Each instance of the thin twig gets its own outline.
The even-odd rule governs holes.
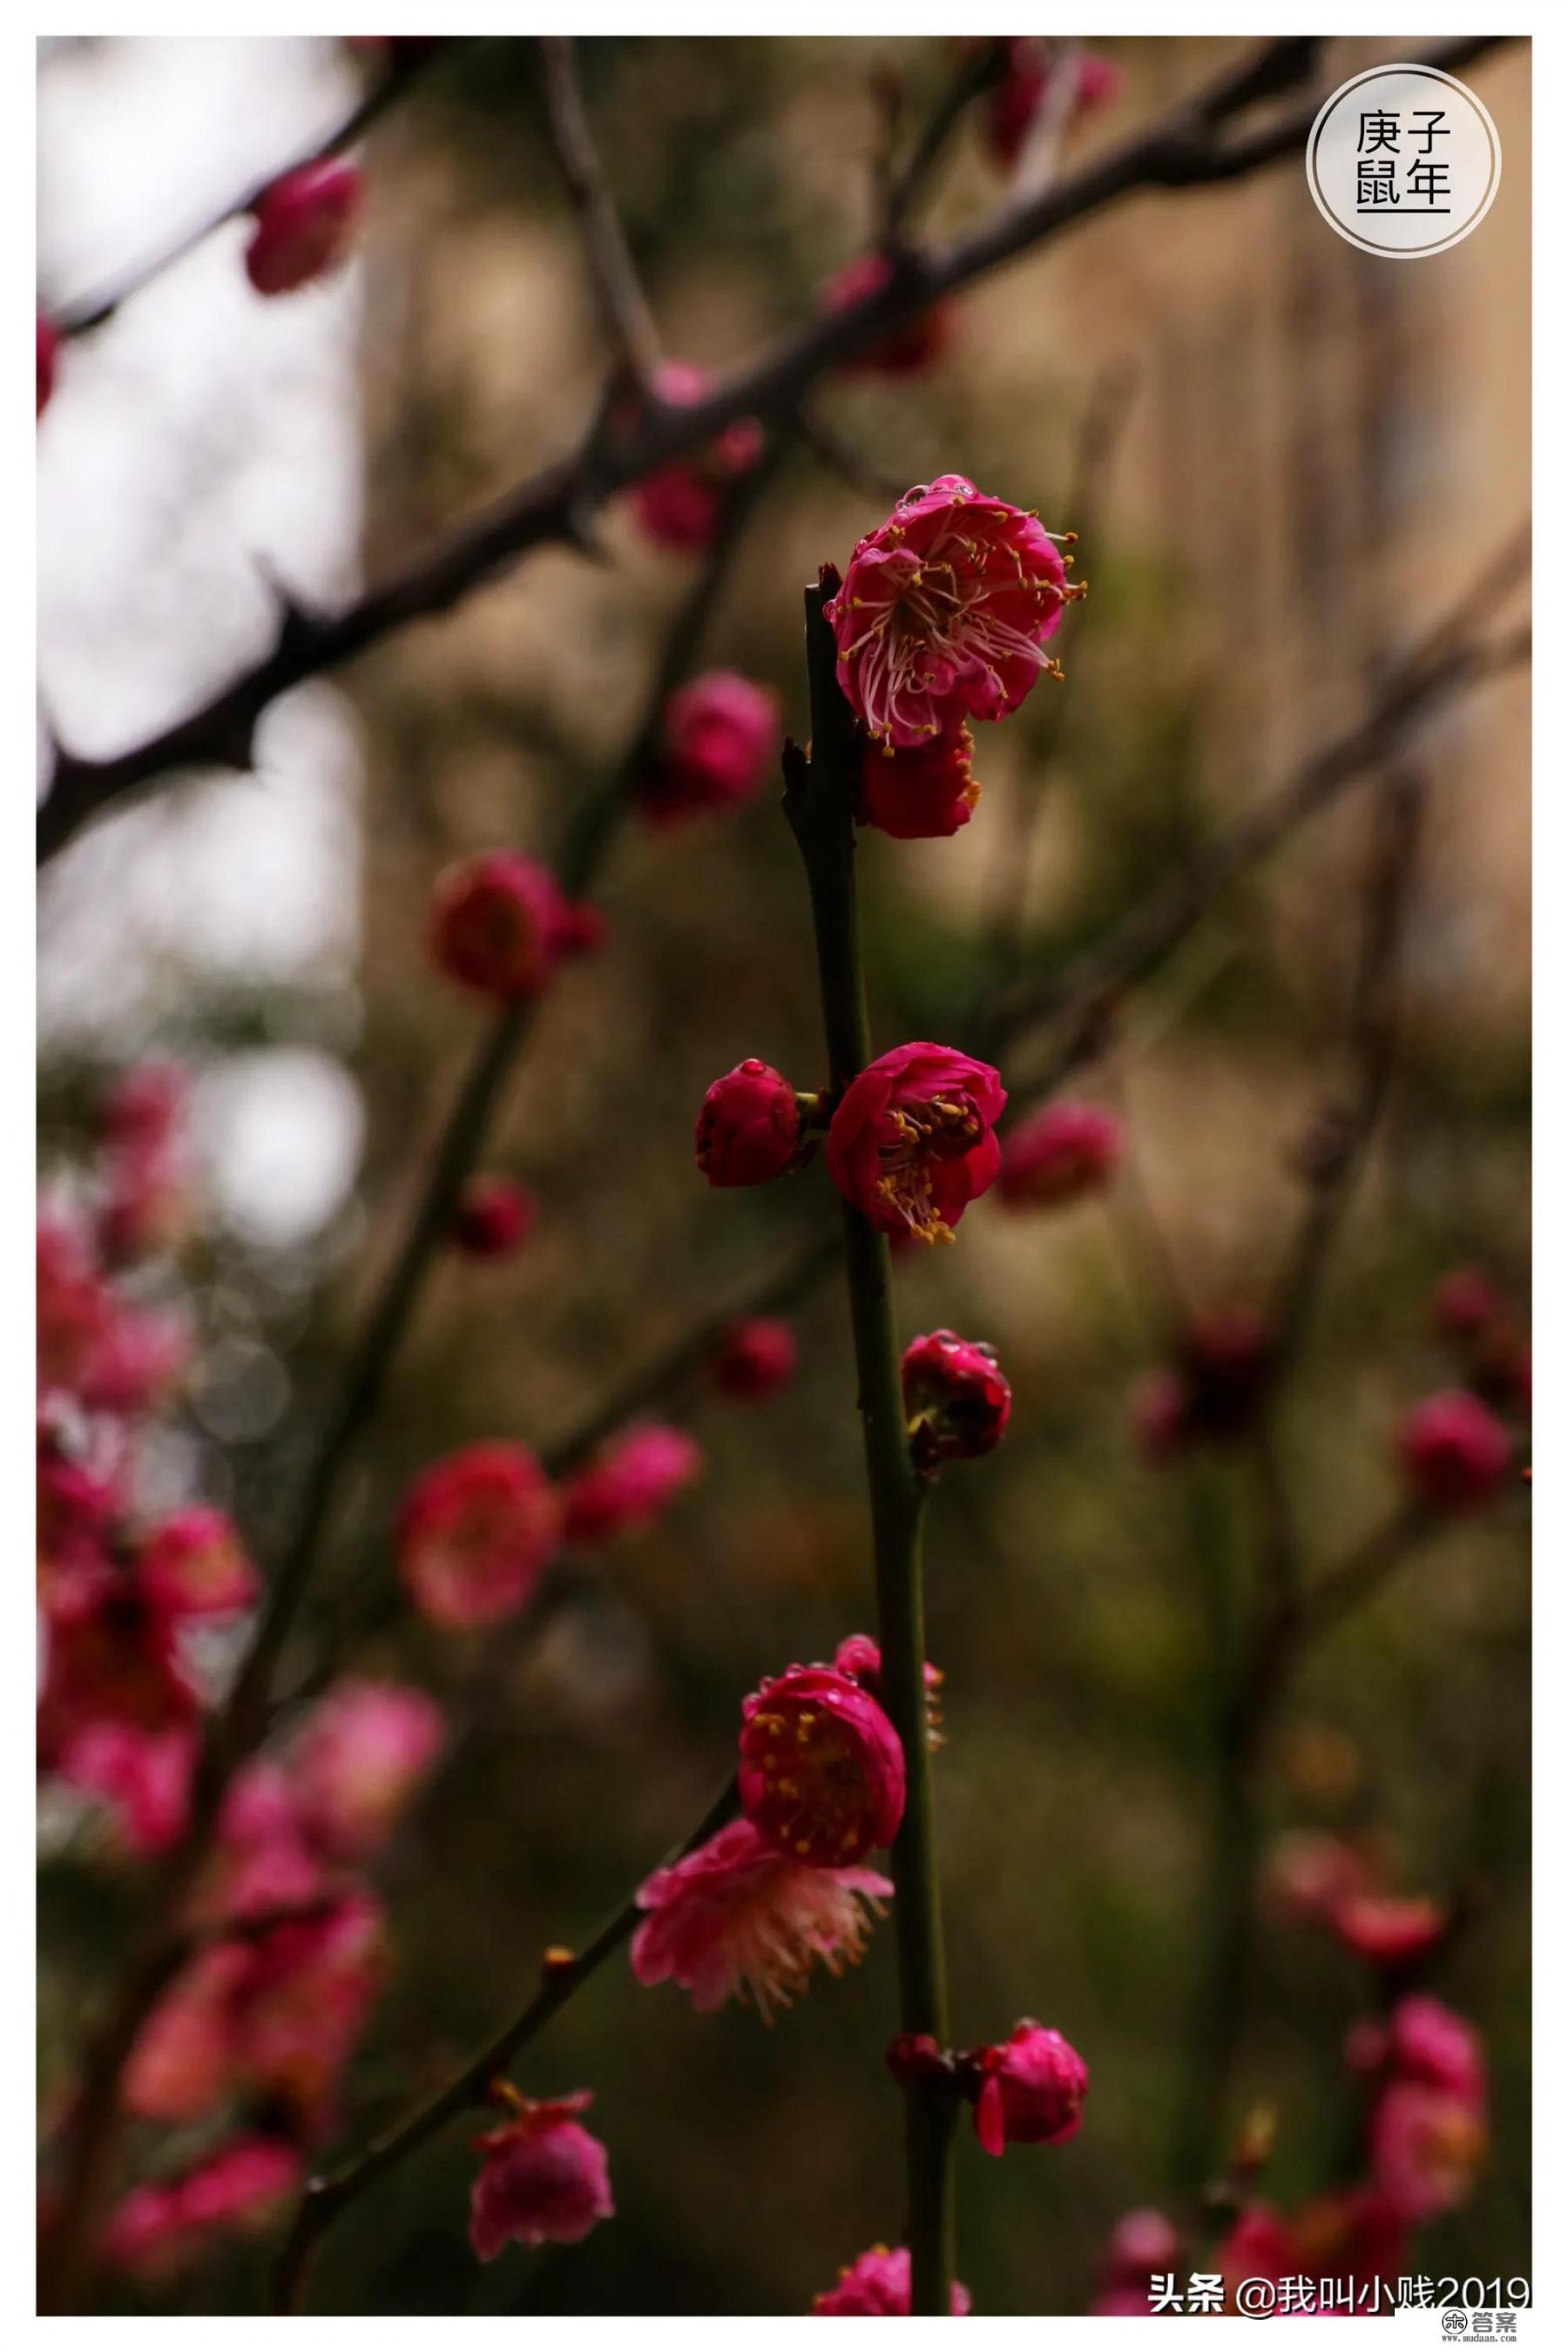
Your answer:
[[[567,37],[546,37],[540,40],[547,118],[551,139],[578,224],[611,352],[637,388],[651,393],[661,355],[660,339],[631,254],[625,230],[587,122],[575,68],[575,44]]]
[[[301,2312],[320,2241],[346,2208],[461,2113],[486,2105],[493,2083],[634,1932],[641,1915],[634,1889],[577,1953],[545,1955],[538,1985],[519,2011],[444,2086],[375,2140],[361,2157],[309,2184],[280,2255],[274,2279],[273,2308],[282,2313]],[[732,1777],[690,1834],[665,1858],[668,1866],[695,1850],[731,1819],[738,1806],[737,1784]]]
[[[973,103],[998,82],[1005,68],[1007,43],[1000,38],[984,42],[961,61],[927,120],[902,169],[889,175],[882,195],[879,224],[880,243],[893,249],[902,245],[906,227],[940,167],[952,139]]]
[[[1015,794],[998,829],[991,872],[987,963],[993,974],[992,986],[1013,980],[1022,958],[1035,844],[1062,738],[1072,681],[1080,654],[1086,611],[1079,609],[1073,621],[1074,659],[1049,694],[1032,759],[1029,782]],[[1109,474],[1131,410],[1137,380],[1135,367],[1116,362],[1094,380],[1081,416],[1061,518],[1078,535],[1082,549],[1091,558],[1100,546],[1100,527]]]
[[[69,338],[83,335],[108,322],[124,304],[228,222],[251,211],[258,198],[280,177],[331,157],[358,143],[430,68],[440,55],[458,45],[451,37],[392,48],[381,78],[331,134],[273,170],[163,247],[98,290],[50,312],[50,322],[59,335]]]
[[[901,2032],[949,2046],[944,1958],[928,1738],[921,1529],[923,1485],[911,1461],[901,1394],[889,1242],[858,1208],[845,1202],[844,1250],[869,1495],[883,1696],[902,1747],[907,1778],[906,1809],[892,1851]],[[819,584],[806,594],[806,652],[813,732],[810,756],[787,757],[784,808],[805,866],[813,912],[831,1087],[845,1087],[871,1059],[855,877],[855,811],[861,752],[854,719],[837,678],[837,649]],[[905,2087],[907,2218],[913,2315],[948,2315],[954,2259],[952,2100],[940,2087],[913,2081]]]
[[[1268,45],[1257,66],[1227,73],[1208,89],[1038,197],[1005,207],[987,224],[931,253],[906,254],[887,286],[811,320],[688,406],[650,405],[633,429],[605,448],[592,427],[574,453],[536,473],[422,560],[335,615],[283,614],[273,648],[191,714],[116,756],[83,760],[58,747],[51,788],[38,813],[37,855],[46,861],[101,812],[171,772],[194,766],[247,770],[259,714],[288,688],[349,661],[412,621],[443,613],[533,547],[572,540],[593,508],[661,467],[702,447],[740,417],[773,418],[792,411],[825,371],[874,346],[931,303],[1137,191],[1219,184],[1297,152],[1318,110],[1316,94],[1293,103],[1251,140],[1226,148],[1218,131],[1286,76],[1299,76],[1306,43],[1285,39]],[[1481,56],[1503,37],[1479,37],[1440,44],[1416,59],[1452,69]]]

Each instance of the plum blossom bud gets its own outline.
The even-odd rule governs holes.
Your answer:
[[[1011,1130],[1003,1140],[997,1194],[1010,1205],[1061,1206],[1107,1188],[1122,1157],[1125,1139],[1121,1123],[1111,1112],[1088,1102],[1062,1100],[1049,1104]]]
[[[879,1703],[862,1685],[831,1667],[792,1667],[743,1701],[738,1782],[744,1815],[778,1851],[822,1867],[844,1867],[890,1843],[903,1817],[906,1766],[897,1731]]]
[[[1074,76],[1072,95],[1068,101],[1067,123],[1069,129],[1121,95],[1124,79],[1121,67],[1095,51],[1081,51],[1063,67],[1037,41],[1025,37],[1009,41],[1005,76],[990,96],[986,116],[987,142],[997,163],[1009,173],[1016,168],[1031,129],[1064,69]]]
[[[515,1002],[538,993],[548,984],[563,957],[595,943],[597,919],[592,910],[570,905],[548,869],[510,850],[492,850],[449,867],[437,879],[429,940],[434,961],[449,979],[477,993],[497,1002]]]
[[[949,298],[938,297],[873,345],[841,362],[845,372],[901,379],[925,373],[943,355],[952,342],[957,330],[957,309]],[[856,306],[883,292],[893,278],[893,265],[886,254],[873,251],[856,257],[826,283],[821,295],[823,309],[831,313]]]
[[[906,493],[886,522],[858,541],[838,592],[822,609],[837,637],[838,679],[860,725],[874,740],[907,750],[954,732],[965,719],[998,719],[1018,708],[1043,671],[1057,667],[1044,650],[1069,601],[1083,592],[1068,586],[1067,562],[1034,515],[981,492],[963,476],[946,475]]]
[[[629,1428],[610,1442],[590,1464],[568,1481],[564,1490],[564,1538],[574,1545],[599,1542],[617,1534],[643,1530],[654,1524],[680,1491],[701,1475],[705,1461],[700,1445],[685,1433],[668,1424],[647,1423]]]
[[[779,699],[771,690],[735,672],[719,671],[701,674],[671,696],[663,712],[658,747],[636,783],[637,803],[653,824],[666,827],[703,813],[740,807],[756,793],[777,742],[780,719]]]
[[[1399,1430],[1398,1449],[1407,1484],[1417,1502],[1437,1513],[1458,1515],[1479,1509],[1492,1500],[1507,1480],[1513,1451],[1507,1431],[1489,1410],[1468,1391],[1455,1390],[1436,1393],[1410,1409]]]
[[[246,271],[256,292],[269,297],[292,291],[329,273],[346,256],[357,226],[363,194],[363,177],[356,165],[340,159],[328,159],[283,174],[264,191],[251,207],[256,225],[246,255]]]
[[[1016,2025],[1006,2042],[974,2053],[984,2079],[975,2104],[976,2134],[988,2154],[1000,2155],[1006,2143],[1055,2144],[1073,2137],[1080,2126],[1083,2103],[1089,2085],[1089,2071],[1084,2061],[1060,2033],[1026,2019]]]
[[[300,1793],[301,1819],[313,1839],[331,1854],[354,1858],[374,1853],[385,1843],[405,1807],[433,1764],[446,1738],[442,1710],[424,1692],[390,1684],[345,1679],[335,1685],[310,1716],[292,1752],[292,1771]]]
[[[614,2217],[606,2148],[574,2119],[593,2103],[593,2094],[583,2091],[554,2100],[530,2101],[504,2084],[498,2086],[512,2109],[507,2120],[475,2142],[485,2157],[471,2192],[469,2238],[479,2260],[491,2262],[511,2240],[528,2246],[581,2242],[601,2221]]]
[[[732,1399],[750,1402],[762,1401],[791,1384],[798,1366],[798,1346],[790,1325],[778,1318],[749,1318],[732,1324],[722,1337],[714,1367],[714,1378],[721,1391]]]
[[[1487,1272],[1477,1266],[1464,1266],[1450,1273],[1436,1285],[1432,1300],[1432,1324],[1440,1336],[1450,1340],[1468,1341],[1479,1336],[1501,1313],[1501,1301],[1495,1285]]]
[[[463,1255],[481,1260],[501,1260],[511,1256],[526,1242],[534,1228],[538,1212],[534,1196],[515,1180],[500,1175],[476,1175],[465,1183],[453,1218],[452,1237],[454,1244]]]
[[[812,2309],[816,2315],[910,2315],[911,2306],[911,2275],[910,2250],[902,2246],[891,2250],[879,2243],[861,2254],[853,2264],[840,2270],[838,2284],[815,2297]],[[951,2287],[951,2315],[969,2315],[973,2305],[969,2290],[955,2279]]]
[[[740,419],[722,429],[716,440],[693,456],[679,458],[643,478],[629,493],[632,510],[646,535],[659,546],[679,553],[697,553],[708,546],[719,526],[727,488],[754,465],[762,450],[762,429],[753,419]],[[668,362],[657,370],[653,389],[659,401],[670,406],[692,405],[706,397],[710,383],[705,372],[684,362]]]
[[[722,1188],[765,1183],[791,1171],[801,1156],[801,1111],[795,1091],[780,1073],[757,1058],[749,1058],[709,1087],[696,1125],[695,1146],[698,1165],[711,1186]]]
[[[448,1629],[486,1623],[512,1614],[531,1598],[561,1538],[563,1512],[561,1498],[531,1453],[520,1445],[499,1442],[472,1444],[430,1465],[415,1480],[403,1505],[397,1546],[402,1576],[421,1612],[432,1622]]]
[[[841,1194],[881,1232],[911,1234],[927,1243],[949,1239],[968,1203],[989,1188],[996,1173],[1000,1151],[992,1129],[1007,1098],[995,1069],[950,1047],[914,1042],[893,1049],[874,1060],[847,1087],[830,1120],[826,1156],[829,1173]]]
[[[137,1563],[137,1586],[152,1605],[171,1617],[213,1617],[231,1614],[253,1605],[259,1594],[259,1578],[227,1513],[199,1505],[178,1511],[159,1524],[144,1540]]]
[[[950,837],[968,824],[983,791],[972,768],[973,739],[966,725],[907,750],[893,750],[884,744],[868,744],[863,753],[856,813],[858,821],[901,840]]]
[[[646,1987],[671,1980],[689,1992],[698,2012],[711,2013],[731,1998],[753,2001],[764,2021],[774,2006],[786,2006],[803,1989],[818,1959],[835,1972],[860,1958],[870,1925],[894,1891],[890,1879],[865,1868],[818,1868],[776,1850],[749,1820],[733,1821],[679,1862],[654,1873],[637,1891],[637,1903],[647,1916],[634,1937],[630,1956],[634,1976]]]
[[[1399,1896],[1371,1891],[1351,1895],[1334,1906],[1329,1923],[1342,1944],[1374,1968],[1394,1971],[1404,1969],[1426,1958],[1446,1935],[1450,1920],[1446,1909],[1428,1898]]]
[[[852,1634],[839,1643],[833,1661],[836,1671],[859,1684],[879,1700],[882,1696],[880,1648],[868,1634]],[[927,1660],[923,1672],[926,1695],[928,1746],[933,1752],[944,1744],[941,1727],[941,1692],[944,1678],[942,1670]]]
[[[913,1461],[921,1471],[930,1473],[942,1462],[976,1458],[996,1448],[1005,1429],[1012,1411],[1011,1387],[998,1367],[994,1349],[984,1343],[966,1341],[949,1329],[941,1329],[911,1340],[901,1360],[902,1390]]]
[[[53,394],[61,338],[50,321],[39,311],[37,316],[37,417],[40,419]]]

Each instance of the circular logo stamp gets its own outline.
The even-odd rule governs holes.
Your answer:
[[[1306,173],[1314,203],[1333,229],[1360,250],[1400,259],[1426,257],[1457,246],[1479,226],[1494,200],[1500,179],[1501,153],[1498,131],[1485,105],[1465,84],[1434,67],[1395,64],[1369,70],[1345,82],[1326,100],[1313,124],[1306,148]]]

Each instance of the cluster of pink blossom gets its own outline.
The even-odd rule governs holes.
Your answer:
[[[993,1129],[1007,1097],[995,1068],[949,1047],[919,1041],[891,1049],[869,1064],[847,1086],[826,1117],[826,1166],[839,1192],[880,1231],[929,1242],[950,1240],[967,1205],[989,1188],[997,1172],[1001,1150]],[[694,1133],[697,1163],[710,1184],[721,1187],[767,1182],[800,1165],[813,1143],[805,1118],[820,1120],[822,1098],[800,1096],[778,1071],[752,1059],[712,1084],[705,1097]]]
[[[1488,2089],[1479,2038],[1472,2026],[1429,1994],[1413,1993],[1397,2001],[1381,2021],[1366,2020],[1352,2031],[1347,2056],[1365,2092],[1365,2121],[1361,2139],[1364,2178],[1285,2215],[1261,2200],[1248,2198],[1214,2259],[1231,2291],[1244,2279],[1331,2281],[1357,2291],[1393,2283],[1408,2268],[1411,2231],[1454,2209],[1468,2198],[1488,2146]]]
[[[742,1704],[739,1780],[742,1814],[680,1860],[653,1874],[637,1892],[644,1917],[632,1944],[633,1972],[646,1986],[673,1980],[706,2012],[734,1998],[753,2002],[764,2017],[799,1994],[818,1959],[834,1973],[860,1957],[868,1927],[893,1890],[889,1879],[863,1866],[867,1855],[896,1836],[905,1804],[905,1762],[899,1738],[876,1696],[881,1655],[868,1637],[858,1634],[842,1643],[832,1664],[793,1668],[765,1683]]]
[[[762,429],[752,419],[740,419],[722,429],[713,443],[692,456],[675,460],[643,477],[629,493],[630,508],[645,535],[657,546],[679,554],[698,554],[707,548],[717,532],[730,489],[756,464],[763,448]],[[705,399],[711,387],[706,372],[685,362],[670,361],[658,368],[652,387],[657,400],[668,407],[691,406]]]
[[[197,1948],[148,2016],[125,2067],[124,2097],[132,2115],[166,2126],[203,2127],[213,2147],[194,2172],[133,2189],[109,2221],[106,2255],[144,2277],[162,2276],[199,2255],[215,2239],[266,2222],[278,2200],[299,2185],[306,2152],[333,2126],[336,2084],[359,2041],[385,1973],[388,1948],[383,1906],[360,1874],[380,1853],[439,1752],[445,1735],[440,1711],[424,1693],[397,1685],[346,1679],[331,1688],[278,1754],[259,1757],[232,1781],[221,1808],[215,1847],[190,1905]]]
[[[1046,650],[1068,604],[1084,592],[1068,580],[1071,561],[1034,515],[980,491],[964,476],[945,475],[906,494],[889,519],[859,541],[825,613],[837,639],[838,677],[868,745],[859,783],[859,818],[903,838],[949,836],[968,821],[980,793],[971,767],[970,723],[999,719],[1016,709],[1042,674],[1060,672]]]
[[[431,1622],[451,1629],[484,1625],[515,1615],[533,1599],[550,1566],[563,1547],[595,1544],[652,1526],[681,1491],[700,1475],[704,1459],[696,1440],[668,1423],[645,1423],[626,1427],[581,1468],[557,1485],[526,1446],[508,1441],[476,1442],[426,1466],[405,1493],[399,1518],[397,1546],[402,1577],[417,1607]]]
[[[1358,1958],[1395,1981],[1432,1956],[1449,1928],[1450,1912],[1429,1896],[1400,1894],[1390,1889],[1371,1854],[1331,1832],[1302,1831],[1283,1834],[1270,1855],[1264,1890],[1272,1910],[1293,1925],[1323,1927]]]

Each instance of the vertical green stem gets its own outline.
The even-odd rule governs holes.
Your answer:
[[[907,1809],[892,1852],[901,2031],[948,2044],[947,2002],[926,1715],[924,1622],[921,1548],[922,1484],[911,1465],[903,1408],[888,1241],[847,1202],[844,1213],[847,1283],[870,1499],[883,1699],[903,1746],[907,1776]],[[841,1089],[871,1059],[855,880],[854,807],[861,746],[835,674],[835,639],[822,614],[825,591],[806,593],[806,639],[813,736],[810,761],[790,762],[784,807],[805,860],[812,904],[832,1088]],[[915,2085],[905,2089],[908,2211],[913,2315],[947,2315],[954,2263],[951,2097],[940,2087]]]

